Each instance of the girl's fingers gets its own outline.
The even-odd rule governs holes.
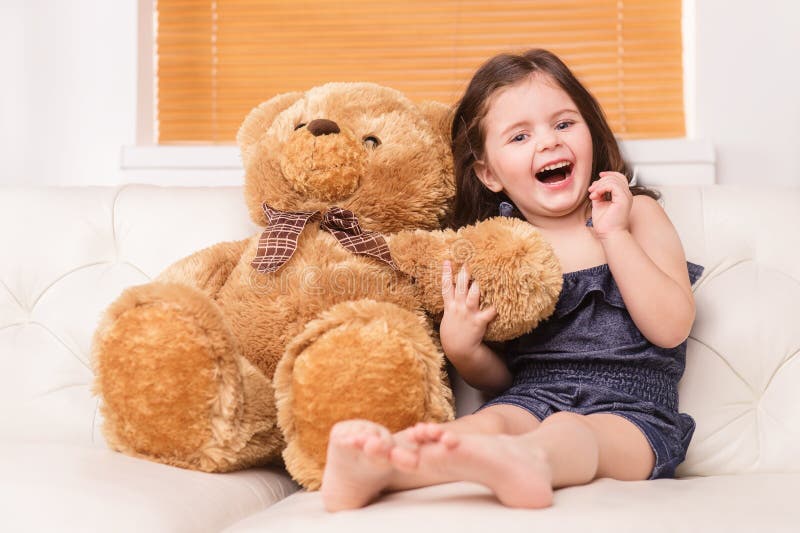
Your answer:
[[[464,265],[459,272],[456,280],[455,293],[455,297],[458,299],[463,300],[466,296],[468,288],[469,280],[468,274],[466,269],[466,265]]]
[[[496,317],[497,313],[493,306],[483,310],[480,309],[480,287],[477,281],[470,281],[466,265],[462,266],[455,280],[455,288],[453,285],[451,265],[446,260],[443,265],[442,276],[442,288],[445,307],[445,314],[449,311],[465,318],[471,315],[480,322],[487,324]]]
[[[479,316],[482,321],[488,324],[490,322],[497,316],[497,311],[494,306],[490,306],[483,310],[479,312]]]
[[[466,298],[466,304],[468,310],[475,311],[479,310],[480,297],[480,293],[479,286],[477,281],[473,281],[469,288]]]
[[[449,261],[444,261],[442,267],[442,293],[443,299],[445,304],[448,304],[453,298],[453,291],[452,272],[451,265]]]
[[[619,179],[614,179],[611,183],[610,187],[612,196],[612,200],[620,201],[624,201],[625,198],[631,196],[627,182]]]
[[[611,182],[623,184],[627,186],[628,184],[627,178],[621,173],[613,172],[599,172],[599,179],[595,181],[591,184],[590,189],[599,185],[603,183],[607,183]]]
[[[588,189],[590,196],[596,196],[601,193],[607,190],[608,186],[608,180],[602,177],[591,184]]]
[[[589,188],[589,191],[593,192],[597,192],[599,190],[608,188],[613,182],[613,178],[609,176],[603,176],[602,173],[600,178],[592,183]]]
[[[627,182],[627,179],[622,173],[613,171],[601,171],[600,173],[599,171],[599,176],[604,177],[608,176],[624,180]]]
[[[628,190],[627,180],[620,174],[616,173],[607,174],[592,184],[589,188],[589,199],[593,200],[613,201],[614,198],[620,198],[620,195],[625,195]],[[601,175],[606,174],[601,172]]]
[[[623,174],[616,172],[599,172],[600,179],[591,184],[589,188],[590,195],[593,195],[599,197],[606,192],[616,192],[616,190],[624,191],[629,189],[629,184],[627,179]]]
[[[612,199],[613,195],[612,191],[610,187],[603,186],[591,190],[589,196],[590,200],[595,201],[600,200],[609,201]]]

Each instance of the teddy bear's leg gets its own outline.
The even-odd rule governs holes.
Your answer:
[[[118,451],[172,465],[206,471],[228,471],[275,459],[282,448],[282,440],[275,424],[274,391],[265,376],[238,353],[237,346],[218,307],[201,291],[185,285],[157,282],[128,289],[106,312],[96,333],[93,344],[93,362],[95,373],[95,392],[102,397],[103,432],[109,445]]]
[[[278,421],[287,443],[284,458],[287,468],[294,478],[308,489],[318,489],[321,481],[330,429],[338,421],[356,418],[368,419],[384,425],[392,431],[398,431],[420,421],[444,421],[453,418],[452,395],[443,370],[443,356],[425,317],[411,312],[394,304],[369,300],[339,303],[311,322],[289,345],[276,370],[274,382],[278,407]]]

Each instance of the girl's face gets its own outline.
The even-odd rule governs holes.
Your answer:
[[[490,97],[487,115],[482,119],[485,135],[483,160],[475,163],[476,174],[489,189],[495,192],[504,191],[529,222],[535,223],[543,217],[560,217],[572,213],[586,201],[592,166],[593,150],[590,131],[570,96],[549,77],[541,74],[534,74],[526,79],[500,90]]]

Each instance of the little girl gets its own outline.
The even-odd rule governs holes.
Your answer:
[[[521,217],[537,227],[553,247],[565,273],[562,291],[553,316],[529,333],[506,343],[500,355],[481,340],[496,311],[479,307],[480,291],[463,267],[454,280],[449,263],[443,266],[444,315],[439,329],[443,351],[467,383],[498,395],[475,413],[445,424],[420,424],[393,435],[386,428],[365,420],[342,421],[332,429],[322,487],[323,502],[329,511],[363,507],[384,492],[463,480],[484,484],[506,506],[538,509],[551,505],[554,488],[584,484],[602,476],[626,481],[671,477],[684,457],[695,426],[690,416],[678,412],[677,384],[684,370],[686,342],[696,312],[691,287],[703,268],[687,263],[677,233],[651,190],[630,186],[630,173],[598,103],[556,56],[544,50],[532,50],[522,55],[498,55],[477,70],[456,110],[452,130],[457,189],[455,215],[457,227],[502,214]]]

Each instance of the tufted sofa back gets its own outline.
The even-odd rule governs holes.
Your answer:
[[[705,273],[695,286],[697,317],[688,342],[686,370],[679,389],[681,409],[695,417],[697,427],[685,462],[678,471],[679,475],[706,475],[753,472],[800,471],[800,276],[800,235],[796,220],[800,207],[800,189],[783,189],[775,187],[741,187],[725,186],[662,188],[664,205],[680,235],[688,258],[707,267]]]
[[[103,310],[128,286],[147,282],[172,262],[215,242],[244,238],[258,230],[247,217],[240,188],[162,188],[147,186],[127,186],[119,188],[0,188],[0,384],[0,439],[42,440],[104,445],[99,429],[98,400],[91,395],[92,370],[89,357],[91,339]]]
[[[174,261],[215,242],[245,238],[259,230],[248,219],[240,188],[165,188],[132,185],[119,188],[0,188],[0,431],[1,440],[42,441],[104,446],[99,430],[97,399],[91,395],[90,341],[101,312],[127,286],[146,282]],[[800,189],[710,187],[662,187],[665,206],[681,236],[689,260],[706,266],[706,273],[695,286],[698,316],[689,341],[686,373],[680,387],[681,408],[695,417],[698,426],[681,475],[706,475],[758,471],[800,470],[800,314],[800,234],[794,222],[800,203]]]

